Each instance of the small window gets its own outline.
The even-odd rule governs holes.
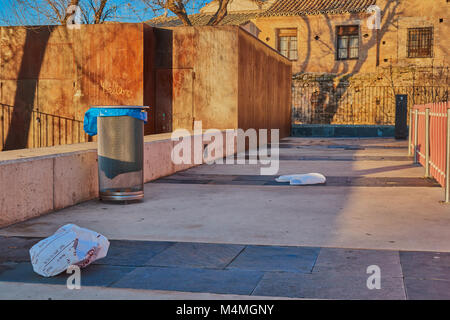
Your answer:
[[[278,51],[284,56],[291,60],[297,60],[298,58],[297,45],[297,29],[279,29],[278,32]]]
[[[431,58],[433,55],[433,49],[432,51],[433,43],[433,28],[432,27],[428,28],[412,28],[408,29],[408,46],[407,50],[408,58]]]
[[[359,59],[359,26],[338,26],[337,29],[337,60]]]

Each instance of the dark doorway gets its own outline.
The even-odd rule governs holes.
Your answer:
[[[408,96],[406,95],[396,95],[396,106],[395,129],[395,138],[398,139],[406,139],[408,134],[407,121],[407,116],[408,108],[407,110],[408,102]]]

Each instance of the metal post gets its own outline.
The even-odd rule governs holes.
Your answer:
[[[409,115],[409,126],[408,143],[408,155],[411,156],[412,156],[412,118],[413,120],[412,114],[413,114],[412,110],[410,110]]]
[[[418,109],[415,110],[414,119],[414,163],[418,164],[418,155],[417,151],[418,139]]]
[[[430,118],[430,108],[426,108],[425,115],[425,177],[430,177],[430,163],[429,159],[430,149],[430,134],[429,130]]]
[[[446,177],[445,184],[445,202],[448,203],[450,202],[450,109],[447,109],[447,135],[446,156],[446,174],[445,179]]]

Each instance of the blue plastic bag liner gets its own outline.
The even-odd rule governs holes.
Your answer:
[[[148,108],[149,107],[130,107],[124,106],[122,107],[95,107],[91,108],[85,113],[84,122],[84,130],[88,135],[93,136],[97,135],[97,117],[106,117],[129,116],[141,120],[147,123],[147,112],[141,110]]]

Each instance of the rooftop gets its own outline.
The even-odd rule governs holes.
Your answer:
[[[247,23],[252,19],[260,17],[306,15],[329,14],[355,13],[364,12],[372,5],[376,4],[376,0],[278,0],[274,2],[268,1],[263,1],[264,5],[261,5],[259,9],[249,6],[247,0],[236,0],[232,2],[234,7],[229,7],[228,14],[218,25],[243,25]],[[201,13],[188,15],[193,25],[206,25],[215,12],[214,1],[207,5],[205,10],[201,9]],[[150,25],[156,27],[172,27],[181,26],[182,22],[175,16],[160,16],[146,22]],[[238,4],[242,2],[242,6],[237,5],[236,1]]]
[[[249,12],[242,12],[230,13],[226,15],[219,25],[243,25],[250,21],[258,16],[259,12],[251,11]],[[170,27],[183,26],[182,22],[176,16],[164,17],[166,16],[162,16],[152,19],[146,23],[154,27]],[[196,14],[188,15],[193,26],[199,26],[206,25],[213,16],[213,14],[207,13],[200,13]]]
[[[330,14],[353,13],[357,13],[365,11],[372,5],[376,4],[376,0],[299,0],[278,0],[267,10],[260,15],[265,17],[270,16],[282,16],[303,15]]]

